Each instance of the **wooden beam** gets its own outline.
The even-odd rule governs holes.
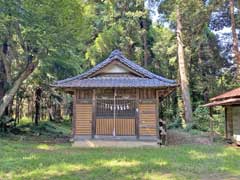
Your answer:
[[[164,97],[164,98],[168,96],[172,93],[173,93],[176,88],[177,87],[167,87],[169,88],[159,89],[158,90],[157,89],[158,93],[156,93],[156,97],[158,95],[160,97]]]

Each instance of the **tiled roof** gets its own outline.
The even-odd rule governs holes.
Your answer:
[[[53,86],[60,87],[158,87],[177,86],[176,81],[165,78],[161,76],[155,74],[147,70],[135,63],[128,59],[118,50],[114,50],[107,59],[103,61],[94,67],[84,73],[77,76],[58,81],[57,80]],[[97,77],[89,78],[89,76],[101,69],[103,68],[114,60],[116,60],[127,66],[127,67],[140,74],[145,77],[143,78],[138,77],[132,78],[128,77],[120,78],[110,77],[112,78]]]
[[[205,107],[218,106],[235,105],[240,105],[240,88],[237,88],[232,90],[219,95],[213,98],[211,98],[209,103],[204,105]]]
[[[235,88],[237,89],[234,89],[230,91],[224,93],[215,97],[210,99],[210,101],[215,101],[224,99],[236,97],[240,97],[240,88]]]
[[[90,87],[95,88],[100,87],[104,88],[105,87],[137,87],[141,88],[146,87],[156,87],[154,88],[163,87],[168,87],[172,86],[173,87],[177,85],[173,84],[170,84],[166,82],[161,81],[157,79],[153,79],[136,77],[92,77],[94,78],[89,78],[78,80],[78,79],[66,82],[67,83],[61,83],[61,87]]]

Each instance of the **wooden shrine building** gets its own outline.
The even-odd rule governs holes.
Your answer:
[[[239,145],[240,141],[240,88],[237,88],[230,91],[224,93],[211,99],[210,98],[210,103],[203,105],[209,107],[219,106],[223,106],[225,109],[225,135],[226,139],[233,141],[236,141]]]
[[[80,139],[106,137],[112,137],[116,136],[120,138],[147,139],[156,139],[158,132],[158,108],[159,100],[169,95],[177,86],[175,81],[164,78],[149,71],[129,60],[118,50],[114,50],[108,58],[84,73],[74,77],[59,81],[54,84],[55,87],[64,89],[67,92],[71,92],[73,95],[73,135],[75,140]]]

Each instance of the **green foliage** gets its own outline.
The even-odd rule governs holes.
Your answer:
[[[174,118],[173,122],[169,122],[167,125],[167,129],[175,129],[182,128],[182,119],[178,116],[174,117]]]
[[[224,138],[225,128],[225,112],[224,107],[216,107],[215,109],[214,107],[213,123],[213,127],[215,132],[223,136]]]
[[[64,121],[60,123],[56,123],[48,121],[40,121],[40,122],[39,126],[35,126],[32,121],[28,118],[23,118],[25,119],[21,120],[21,124],[14,129],[11,130],[12,133],[16,135],[26,136],[27,137],[31,136],[40,137],[45,137],[46,139],[64,137],[69,137],[71,131],[70,126],[71,128],[71,124],[70,120],[64,120]]]
[[[152,70],[159,74],[165,75],[169,78],[175,79],[176,78],[176,74],[177,66],[176,56],[177,48],[175,40],[175,35],[172,31],[167,28],[159,26],[153,26],[151,29],[152,36],[154,37],[152,51],[154,55],[153,60],[153,61],[150,66]]]
[[[143,63],[143,35],[147,30],[147,35],[150,40],[150,35],[148,32],[151,22],[149,18],[147,10],[144,7],[144,0],[134,1],[136,0],[118,0],[116,1],[105,1],[97,4],[95,8],[95,12],[101,15],[96,17],[95,24],[98,31],[96,36],[91,45],[87,49],[85,56],[87,60],[91,62],[91,65],[94,65],[101,60],[107,57],[110,52],[115,49],[121,49],[126,56],[131,59],[141,64]],[[141,23],[143,20],[146,21],[146,28],[142,27]],[[148,45],[150,45],[150,41],[147,41]],[[147,49],[150,50],[150,48]]]
[[[209,112],[208,108],[200,106],[196,108],[193,114],[193,123],[190,128],[189,126],[188,128],[194,129],[198,129],[203,131],[207,131],[209,129],[209,125],[211,118],[210,114],[209,116]]]
[[[115,25],[115,26],[108,28],[110,29],[105,30],[101,33],[98,36],[95,40],[95,41],[93,45],[87,49],[87,51],[85,55],[86,59],[90,60],[92,66],[93,65],[94,65],[101,60],[105,58],[109,55],[109,53],[115,49],[119,48],[119,44],[122,42],[120,41],[122,34],[122,27],[119,25]]]

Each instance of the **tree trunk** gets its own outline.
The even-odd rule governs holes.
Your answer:
[[[6,83],[5,72],[3,63],[0,59],[0,102],[1,100],[4,96],[5,92],[5,81]]]
[[[27,99],[27,117],[31,117],[32,108],[31,103],[32,105],[31,99],[29,96]]]
[[[179,67],[180,79],[182,95],[184,106],[184,114],[186,123],[190,123],[192,120],[192,109],[190,97],[189,86],[185,64],[184,55],[184,51],[182,39],[182,31],[181,16],[179,10],[179,8],[177,8],[177,35],[178,53],[178,63]]]
[[[0,106],[0,118],[3,115],[5,110],[9,104],[13,99],[14,96],[24,80],[31,74],[37,65],[38,64],[30,63],[32,64],[28,64],[26,68],[19,76],[17,80],[13,83],[11,88],[5,93],[2,99]]]
[[[35,92],[35,98],[36,96],[35,103],[35,125],[38,126],[38,123],[40,119],[40,113],[41,101],[42,89],[39,87],[38,87]]]
[[[19,103],[20,103],[19,106],[19,120],[22,119],[23,116],[25,116],[24,111],[24,100],[21,96]]]
[[[147,41],[147,28],[146,19],[144,19],[142,20],[143,26],[143,41],[144,55],[144,67],[147,68],[148,64],[148,57],[149,59],[148,54],[149,56]]]
[[[15,107],[15,118],[18,123],[19,123],[20,115],[20,102],[18,94],[16,97],[15,104],[16,102]]]
[[[7,83],[10,85],[12,85],[11,70],[11,62],[12,62],[9,58],[9,47],[7,39],[2,45],[2,50],[0,52],[0,56],[2,60],[2,64],[4,68],[6,79]]]
[[[3,59],[3,55],[2,54],[0,61],[0,102],[1,102],[7,90],[7,87],[10,86],[6,83],[8,83],[7,78],[5,67]],[[8,115],[8,107],[6,107],[3,114],[6,115]],[[0,53],[1,55],[1,51]]]
[[[63,119],[61,115],[61,105],[57,103],[54,103],[51,108],[51,111],[49,111],[50,113],[49,114],[50,118],[52,121],[59,122]]]
[[[234,14],[234,0],[230,0],[229,2],[230,8],[231,24],[232,33],[233,43],[233,53],[235,57],[237,66],[236,77],[237,80],[240,81],[240,53],[238,47],[238,37],[236,31],[236,24]]]
[[[58,104],[57,102],[56,106],[55,119],[55,121],[59,122],[63,119],[62,116],[61,104]]]

